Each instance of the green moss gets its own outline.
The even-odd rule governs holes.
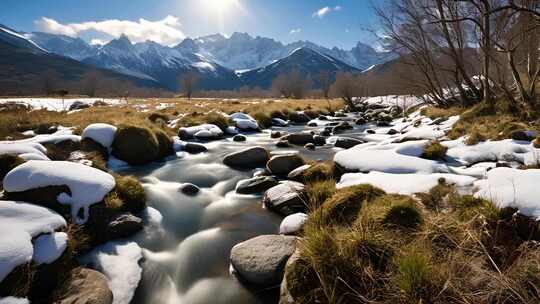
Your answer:
[[[444,160],[448,149],[447,147],[440,144],[441,143],[437,141],[433,141],[424,147],[424,150],[421,156],[423,158],[433,160]]]
[[[367,184],[362,184],[364,185],[353,186],[341,189],[337,192],[329,199],[323,203],[323,216],[325,221],[342,225],[351,225],[357,217],[364,203],[374,200],[376,198],[385,194],[383,190],[379,189]]]
[[[0,155],[0,182],[7,174],[7,173],[16,167],[24,163],[26,161],[18,156],[10,154],[2,154],[4,155]]]
[[[116,177],[116,186],[114,191],[117,195],[117,199],[119,199],[123,202],[122,207],[123,210],[132,212],[137,213],[143,210],[146,206],[147,197],[144,189],[140,183],[136,178],[129,176],[123,176],[121,177]],[[114,203],[115,197],[112,197]]]
[[[154,133],[148,128],[133,126],[120,126],[117,131],[112,146],[112,154],[119,159],[127,162],[132,165],[145,165],[157,159],[160,154],[160,145]]]
[[[158,142],[159,146],[159,154],[158,158],[164,158],[174,153],[173,146],[173,142],[171,138],[164,131],[160,130],[154,130],[154,133]]]
[[[432,293],[432,274],[429,257],[424,253],[414,248],[398,259],[396,263],[397,264],[399,273],[396,277],[397,283],[407,299],[411,303],[432,303],[434,295]]]

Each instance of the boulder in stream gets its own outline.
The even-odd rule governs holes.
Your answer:
[[[264,147],[256,146],[226,155],[222,162],[229,167],[237,168],[241,168],[250,169],[260,167],[265,165],[269,158],[269,153]]]
[[[278,155],[274,156],[267,162],[266,166],[267,170],[273,174],[278,175],[285,176],[295,169],[305,164],[305,162],[299,155],[295,154],[291,154],[287,155]]]
[[[239,181],[236,186],[236,192],[240,194],[251,194],[262,193],[271,188],[278,185],[278,181],[274,177],[268,176],[259,176]]]
[[[303,146],[308,143],[312,143],[314,142],[313,135],[310,133],[304,132],[300,132],[298,133],[294,133],[287,135],[287,139],[290,144],[296,145]]]
[[[284,269],[287,262],[296,249],[297,238],[293,236],[275,235],[262,235],[238,244],[232,248],[230,259],[234,272],[240,280],[258,287],[272,287],[280,284],[284,275]]]
[[[306,208],[305,199],[304,197],[305,187],[302,183],[291,181],[285,181],[273,187],[266,191],[263,197],[263,203],[265,207],[269,209],[285,215],[293,214],[299,212],[305,212]]]

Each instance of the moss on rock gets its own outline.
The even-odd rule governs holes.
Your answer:
[[[363,184],[361,185],[353,186],[341,189],[337,192],[329,199],[322,204],[324,220],[335,223],[345,225],[351,225],[357,217],[364,203],[371,201],[380,196],[384,195],[385,191],[367,184]]]
[[[115,157],[132,165],[145,165],[157,159],[160,154],[160,144],[154,133],[148,128],[133,126],[120,126],[117,131],[112,146],[112,153]]]

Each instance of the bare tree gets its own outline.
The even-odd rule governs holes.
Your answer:
[[[339,72],[336,76],[336,81],[332,86],[332,90],[336,96],[341,97],[348,107],[352,110],[356,110],[356,106],[354,102],[354,97],[363,97],[365,91],[365,87],[362,82],[360,78],[348,72]]]
[[[312,81],[310,77],[303,77],[299,70],[295,69],[285,74],[280,74],[273,80],[272,85],[272,90],[276,91],[282,96],[286,98],[291,98],[300,99],[304,98],[307,93],[312,86]]]
[[[196,88],[196,86],[200,78],[200,77],[197,73],[193,72],[189,72],[183,75],[182,75],[178,78],[179,86],[182,91],[187,98],[191,99]]]

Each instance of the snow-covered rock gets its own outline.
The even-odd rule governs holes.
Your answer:
[[[54,232],[56,233],[42,235],[37,238],[34,243],[34,248],[33,261],[38,264],[50,264],[58,259],[63,253],[67,247],[68,235],[63,232]]]
[[[372,171],[366,174],[362,173],[350,173],[342,175],[340,182],[336,185],[338,189],[350,186],[365,184],[370,184],[383,190],[389,193],[393,193],[405,195],[410,195],[421,192],[426,192],[437,185],[440,179],[444,179],[446,183],[454,185],[459,188],[472,187],[476,178],[461,175],[453,174],[397,174]]]
[[[142,269],[139,264],[139,261],[142,257],[142,249],[134,242],[110,242],[96,248],[86,255],[81,258],[81,263],[90,265],[107,276],[109,287],[113,293],[114,304],[129,304],[131,301],[142,275]]]
[[[272,125],[282,127],[288,126],[288,122],[282,119],[278,118],[272,118]]]
[[[223,136],[223,132],[220,128],[213,124],[204,124],[196,126],[181,128],[179,130],[179,137],[183,140],[190,139],[194,137],[198,137],[202,139],[209,139],[218,138]]]
[[[115,181],[113,176],[107,173],[97,169],[77,163],[61,161],[28,161],[9,172],[4,179],[4,190],[10,192],[20,192],[43,187],[52,186],[60,186],[64,185],[70,188],[71,195],[64,193],[59,195],[58,200],[60,203],[71,206],[71,213],[73,218],[78,223],[85,223],[89,215],[89,206],[102,201],[106,194],[110,192],[115,186]],[[83,218],[78,218],[79,209],[84,209]]]
[[[69,110],[72,105],[76,103],[81,104],[94,105],[95,102],[104,103],[110,105],[115,105],[124,104],[125,101],[118,99],[85,98],[18,98],[0,98],[0,104],[9,103],[15,103],[25,105],[35,110],[43,109],[51,111],[65,111]]]
[[[110,148],[114,140],[114,137],[118,127],[109,124],[103,123],[96,123],[90,125],[85,128],[82,134],[82,139],[89,138],[100,144],[106,148]]]
[[[234,113],[229,116],[235,123],[235,125],[238,129],[243,130],[258,130],[259,126],[257,122],[254,118],[247,114],[239,112],[235,113]]]
[[[508,138],[507,140],[482,142],[475,145],[469,146],[465,145],[462,140],[451,142],[446,155],[457,160],[464,164],[473,164],[488,161],[494,162],[499,161],[515,161],[521,163],[526,163],[533,162],[533,156],[534,150],[529,142],[521,141],[516,141]],[[444,141],[442,145],[447,145]]]
[[[66,222],[63,217],[49,209],[39,206],[26,203],[9,201],[0,201],[0,231],[3,231],[0,241],[0,282],[16,267],[31,261],[33,256],[42,256],[46,253],[41,251],[49,249],[37,244],[32,244],[32,238],[42,234],[54,233],[56,229],[66,226]],[[39,252],[35,253],[36,249]]]
[[[540,169],[521,170],[509,168],[495,168],[487,172],[487,179],[476,181],[475,185],[478,189],[474,196],[490,200],[500,208],[509,207],[514,207],[518,209],[520,213],[540,220],[540,191],[538,191],[538,182],[540,179]]]
[[[10,142],[0,142],[0,155],[6,154],[21,155],[25,155],[35,157],[42,157],[47,158],[46,155],[47,149],[42,145],[38,143],[32,143]]]

